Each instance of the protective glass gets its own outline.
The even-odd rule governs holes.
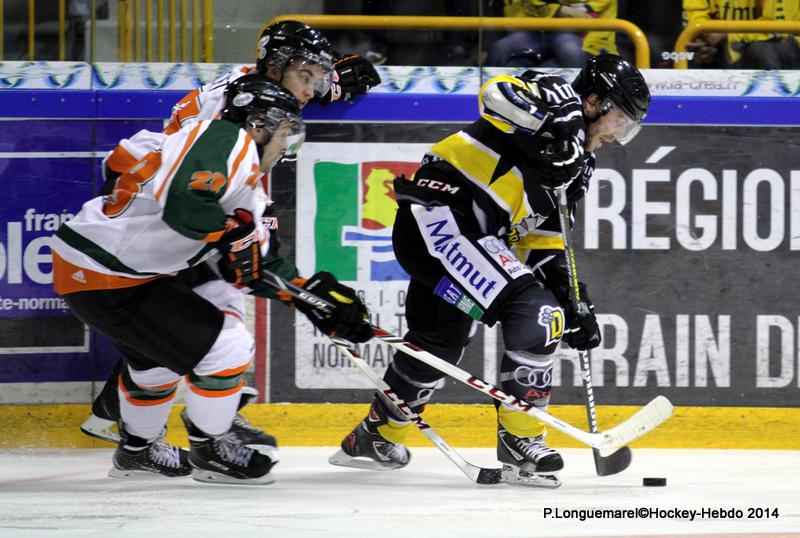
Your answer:
[[[608,110],[601,119],[604,129],[615,137],[615,138],[621,145],[625,145],[635,138],[637,134],[641,131],[641,123],[632,119],[609,99],[605,99],[601,105],[601,110]]]
[[[276,132],[281,125],[285,123],[290,126],[290,131],[287,137],[287,148],[283,155],[286,157],[292,157],[297,154],[305,139],[305,124],[300,116],[279,108],[272,108],[264,115],[254,116],[249,119],[249,125],[254,128],[261,128],[266,130],[272,135]]]

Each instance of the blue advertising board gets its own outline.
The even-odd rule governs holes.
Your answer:
[[[0,73],[0,177],[5,187],[0,205],[0,383],[29,383],[102,380],[117,357],[112,347],[72,317],[62,301],[52,290],[49,238],[63,221],[76,213],[85,201],[97,195],[101,182],[100,159],[122,139],[142,129],[159,131],[172,106],[188,89],[210,80],[224,68],[211,66],[200,76],[190,68],[183,78],[172,76],[181,70],[162,68],[164,78],[130,78],[127,84],[119,66],[115,65],[115,78],[96,75],[104,67],[79,64],[72,79],[65,75],[47,78],[39,85]],[[311,104],[303,113],[311,124],[309,140],[362,141],[344,129],[334,140],[321,135],[324,126],[373,126],[370,142],[392,141],[373,127],[382,124],[396,133],[405,129],[411,134],[402,141],[411,142],[413,133],[433,122],[452,129],[477,117],[476,92],[482,78],[475,71],[467,85],[423,84],[418,80],[448,75],[443,70],[415,75],[415,84],[399,84],[384,67],[381,72],[386,82],[376,92],[355,101],[326,107]],[[743,82],[729,74],[734,82],[719,91],[697,91],[688,85],[679,92],[656,91],[647,124],[694,126],[773,126],[784,129],[800,125],[800,105],[794,89],[764,83],[757,92],[751,78]],[[298,392],[281,394],[279,398],[300,401],[304,398]],[[615,152],[615,169],[631,168]],[[412,141],[430,143],[431,132]],[[666,75],[653,72],[654,79],[662,80]],[[676,140],[686,137],[683,133],[671,135]],[[316,398],[330,398],[330,391]],[[672,77],[697,75],[675,73]],[[750,132],[751,142],[759,138]]]

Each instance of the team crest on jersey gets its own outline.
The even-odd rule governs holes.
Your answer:
[[[559,342],[563,335],[565,317],[562,307],[553,307],[548,305],[544,305],[540,307],[537,323],[544,328],[546,332],[546,341],[545,346]]]

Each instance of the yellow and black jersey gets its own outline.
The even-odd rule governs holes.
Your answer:
[[[753,20],[800,21],[800,3],[796,0],[683,0],[683,20],[684,26],[691,23],[710,20],[724,20],[728,21]],[[727,34],[727,56],[730,63],[738,61],[741,56],[740,52],[748,43],[781,39],[785,37],[778,34],[754,33],[741,33],[737,32]],[[800,36],[793,37],[800,42]]]
[[[523,250],[563,248],[558,226],[556,197],[554,192],[543,187],[539,179],[543,165],[537,158],[545,148],[557,138],[577,137],[582,143],[585,137],[582,102],[569,83],[557,76],[528,70],[522,77],[502,75],[489,80],[481,89],[479,97],[482,117],[471,125],[435,144],[426,156],[427,162],[443,161],[453,168],[472,194],[468,202],[460,196],[462,211],[474,211],[485,232],[505,238],[511,246],[516,247],[524,261]],[[536,132],[524,127],[502,108],[485,106],[485,100],[496,85],[511,85],[523,88],[546,104],[547,118]],[[569,187],[570,198],[576,201],[582,196],[594,167],[594,154],[585,155],[583,177]],[[456,198],[450,197],[445,203],[451,206]]]
[[[618,0],[505,0],[504,11],[504,17],[535,17],[539,18],[556,17],[559,10],[562,6],[572,6],[580,8],[585,11],[588,17],[603,19],[616,19],[618,15]],[[593,56],[605,53],[618,54],[615,38],[615,33],[611,31],[592,31],[584,34],[582,50]]]

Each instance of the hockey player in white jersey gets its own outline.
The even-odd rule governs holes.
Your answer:
[[[638,132],[649,107],[650,93],[640,72],[628,62],[615,55],[601,55],[590,59],[572,85],[557,76],[529,70],[520,76],[503,75],[489,80],[480,90],[480,119],[432,146],[413,179],[397,178],[394,183],[399,207],[393,229],[393,245],[396,258],[411,277],[406,299],[407,341],[454,364],[460,360],[474,319],[490,325],[500,322],[506,349],[500,363],[499,380],[504,391],[542,410],[549,405],[554,351],[560,340],[581,351],[600,345],[601,335],[583,283],[579,294],[585,304],[576,310],[571,305],[554,189],[566,187],[571,216],[587,189],[595,166],[594,151],[607,141],[629,142]],[[545,424],[505,404],[497,406],[497,457],[503,465],[502,478],[512,484],[551,487],[561,484],[556,474],[564,467],[560,454],[545,443]],[[394,469],[407,465],[410,455],[402,443],[410,423],[390,410],[376,397],[368,414],[342,442],[341,449],[328,460],[337,465]],[[398,351],[383,378],[418,414],[443,382],[442,373]]]
[[[252,338],[244,327],[174,276],[218,253],[220,273],[232,284],[247,287],[257,294],[267,288],[259,275],[269,242],[264,228],[257,225],[254,215],[262,215],[268,200],[260,181],[260,176],[292,142],[300,143],[304,132],[298,101],[284,89],[259,75],[240,81],[228,95],[221,120],[204,120],[180,129],[118,178],[112,194],[89,200],[75,217],[62,226],[52,241],[54,286],[78,318],[110,339],[125,358],[127,366],[120,375],[120,440],[109,475],[116,477],[144,475],[184,476],[191,474],[198,481],[264,484],[274,481],[269,471],[276,462],[266,455],[247,447],[231,428],[251,354]],[[338,307],[330,316],[319,315],[304,305],[302,309],[319,330],[362,342],[371,332],[365,319],[366,309],[352,290],[339,284],[327,272],[312,276],[306,284]],[[185,421],[192,443],[189,453],[164,442],[163,433],[179,379],[184,375],[188,382]]]
[[[380,83],[380,77],[368,60],[355,55],[338,54],[324,35],[315,29],[295,21],[282,21],[262,28],[257,41],[257,65],[240,65],[211,83],[190,92],[174,106],[172,115],[163,132],[140,131],[130,138],[122,140],[103,162],[103,172],[106,182],[101,194],[110,194],[116,178],[160,144],[166,136],[198,121],[218,118],[225,103],[225,91],[229,84],[248,74],[261,73],[278,82],[295,96],[301,107],[313,99],[326,104],[335,101],[352,99]],[[123,365],[119,360],[93,403],[91,415],[81,424],[81,430],[90,436],[114,442],[118,441],[116,426],[119,415],[119,404],[117,396],[117,380]],[[244,320],[245,308],[242,294],[224,283],[208,268],[199,266],[181,275],[199,293],[216,304],[224,312]],[[241,437],[245,438],[249,446],[260,447],[270,453],[277,444],[274,438],[251,425],[243,415],[237,413],[234,426]],[[298,276],[296,268],[288,261],[269,258],[271,270],[290,280]],[[258,390],[245,386],[242,392],[241,408],[257,398]]]

